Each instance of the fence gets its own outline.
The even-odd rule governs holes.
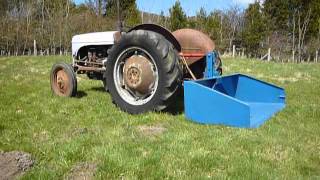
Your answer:
[[[278,56],[273,56],[272,48],[268,48],[266,54],[263,55],[259,57],[255,57],[261,60],[270,61],[283,62],[281,63],[290,62],[300,63],[298,62],[318,63],[319,59],[319,50],[316,50],[313,54],[313,56],[310,55],[306,58],[305,58],[298,60],[298,57],[296,56],[297,52],[294,51],[293,50],[291,55],[284,52],[281,54],[285,56],[277,55]],[[248,58],[248,57],[245,53],[245,48],[236,48],[235,44],[232,49],[232,52],[228,51],[227,51],[222,54],[222,57],[243,58]]]

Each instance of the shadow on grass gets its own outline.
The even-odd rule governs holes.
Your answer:
[[[107,91],[103,88],[105,87],[93,87],[89,89],[86,90],[89,91],[94,91],[101,92],[105,92]],[[82,98],[87,96],[88,94],[84,91],[78,91],[76,97],[77,98]]]
[[[173,100],[172,104],[167,107],[167,108],[163,110],[163,112],[168,113],[172,115],[179,115],[183,113],[184,113],[184,98],[183,91],[179,92],[178,93],[176,99]],[[87,90],[91,91],[104,92],[104,93],[107,91],[103,88],[105,87],[93,87]],[[85,95],[83,96],[78,97],[78,94],[77,97],[79,98],[81,98],[88,95],[85,92],[81,91],[77,93],[82,93]]]
[[[179,115],[183,113],[184,113],[184,102],[182,97],[181,99],[179,98],[180,99],[176,100],[169,106],[163,111],[172,115]]]
[[[4,126],[0,124],[0,134],[4,134],[3,133],[5,129],[5,127]]]
[[[163,111],[172,115],[179,115],[183,113],[184,113],[184,98],[183,91],[179,92],[178,93],[178,94],[176,98],[172,103],[172,104],[167,107],[167,108]]]
[[[106,92],[107,91],[103,88],[105,87],[92,87],[90,90],[102,92]]]
[[[82,98],[87,96],[87,93],[83,91],[78,91],[75,97],[78,98]]]

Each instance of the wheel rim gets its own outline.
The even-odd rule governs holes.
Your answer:
[[[65,72],[63,68],[59,68],[54,72],[54,76],[52,84],[54,92],[58,95],[63,96],[67,96],[70,89],[69,85],[70,80],[68,76],[67,72]]]
[[[158,87],[159,76],[158,75],[158,69],[154,59],[146,50],[138,47],[131,47],[124,50],[118,57],[116,61],[114,70],[113,74],[115,87],[118,93],[123,100],[129,104],[137,106],[138,105],[143,105],[149,102],[154,96]],[[132,89],[133,85],[128,83],[125,79],[130,79],[134,78],[135,80],[131,82],[134,83],[138,82],[137,79],[137,74],[139,75],[142,73],[137,73],[137,68],[133,68],[125,72],[125,66],[127,60],[133,57],[133,56],[138,57],[141,59],[146,59],[150,65],[152,71],[152,75],[155,81],[148,87],[149,91],[144,93],[138,92],[138,89]],[[125,78],[127,72],[133,78]]]

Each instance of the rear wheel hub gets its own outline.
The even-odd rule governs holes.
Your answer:
[[[133,55],[125,62],[124,69],[124,77],[125,85],[132,90],[139,92],[139,94],[143,95],[151,92],[156,79],[154,73],[153,66],[147,58],[143,56],[137,55]]]

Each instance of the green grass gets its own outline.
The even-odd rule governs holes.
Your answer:
[[[64,57],[18,57],[16,58],[0,58],[0,150],[6,151],[19,150],[31,153],[36,161],[35,166],[25,174],[24,179],[60,179],[66,177],[74,165],[83,162],[92,162],[98,165],[96,179],[112,178],[139,179],[143,178],[154,179],[170,178],[185,179],[236,178],[242,179],[307,178],[320,179],[320,64],[281,64],[239,59],[235,60],[228,59],[224,61],[224,70],[226,74],[238,72],[245,73],[276,84],[285,88],[287,95],[287,107],[261,127],[257,129],[242,129],[220,126],[208,126],[196,124],[186,120],[182,112],[175,115],[167,113],[149,113],[135,116],[124,113],[119,110],[112,104],[110,95],[101,89],[102,82],[87,80],[86,76],[79,76],[78,89],[81,95],[77,98],[61,98],[52,95],[49,84],[49,74],[52,64],[62,59],[71,59]],[[145,135],[138,130],[140,125],[155,126],[161,126],[168,129],[161,134],[151,136]],[[80,132],[82,128],[86,128],[85,132]]]

